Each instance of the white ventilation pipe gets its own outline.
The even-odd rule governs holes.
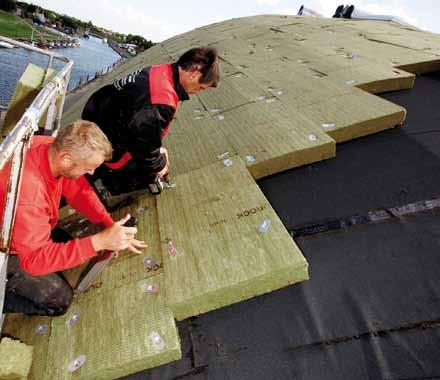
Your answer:
[[[297,14],[298,16],[309,17],[324,17],[321,14],[311,9],[306,7],[303,5],[302,4]]]

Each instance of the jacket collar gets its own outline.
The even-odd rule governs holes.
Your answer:
[[[52,173],[49,161],[49,148],[51,144],[51,141],[50,143],[42,144],[39,147],[40,164],[41,172],[42,175],[47,184],[52,185],[56,183],[56,182],[60,179],[55,177]]]
[[[174,86],[179,99],[181,101],[190,100],[189,96],[180,83],[180,79],[178,67],[177,63],[175,63],[171,65],[172,67]]]

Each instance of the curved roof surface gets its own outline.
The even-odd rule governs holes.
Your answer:
[[[65,112],[64,123],[77,119],[91,91],[145,65],[173,61],[191,46],[209,45],[218,48],[223,76],[219,88],[207,90],[181,106],[166,144],[171,152],[172,170],[177,187],[146,203],[152,215],[143,221],[146,227],[153,219],[159,227],[145,229],[164,264],[157,273],[165,284],[168,306],[178,320],[183,359],[127,378],[132,379],[373,379],[432,378],[440,374],[436,358],[439,353],[439,299],[437,250],[440,234],[437,224],[439,147],[436,128],[439,118],[436,105],[440,99],[437,74],[415,78],[415,74],[436,72],[440,64],[440,39],[437,35],[386,22],[307,18],[270,15],[236,19],[203,27],[168,40],[135,57],[101,79]],[[138,370],[150,366],[148,354],[142,364],[142,351],[135,333],[142,331],[121,292],[127,287],[127,300],[137,281],[153,278],[136,272],[137,258],[131,258],[129,279],[111,275],[112,292],[104,285],[97,293],[93,310],[84,306],[84,319],[107,315],[112,301],[101,301],[114,292],[124,305],[118,316],[124,332],[119,343],[97,356],[96,345],[79,338],[54,329],[49,346],[58,347],[67,336],[72,344],[70,354],[80,349],[89,350],[90,363],[107,360],[110,365]],[[273,222],[268,234],[261,234],[257,228],[264,216]],[[165,238],[171,238],[182,256],[172,257]],[[127,262],[108,268],[121,273],[127,269]],[[126,362],[128,352],[137,353],[135,364]],[[119,344],[124,350],[118,361],[112,360]],[[303,254],[309,265],[310,280],[289,286],[308,277]],[[53,320],[52,329],[62,328],[66,323]],[[158,308],[153,318],[156,324],[161,313]],[[175,359],[175,343],[168,359]],[[380,97],[373,94],[395,91]],[[108,373],[123,373],[110,368]],[[85,304],[90,306],[90,293]]]

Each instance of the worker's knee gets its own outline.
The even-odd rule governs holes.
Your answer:
[[[38,297],[38,302],[41,309],[45,311],[45,315],[52,316],[58,316],[62,315],[66,313],[72,301],[73,297],[73,291],[69,284],[60,278],[60,280],[53,283],[51,287],[42,290]]]
[[[62,278],[56,281],[56,286],[47,283],[42,286],[36,286],[35,282],[23,284],[15,284],[6,289],[4,308],[4,313],[22,313],[33,316],[57,316],[65,314],[71,304],[73,296],[73,290]]]

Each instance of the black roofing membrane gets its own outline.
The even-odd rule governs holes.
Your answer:
[[[298,239],[298,243],[310,264],[311,280],[193,318],[186,325],[181,323],[179,329],[183,337],[184,360],[145,372],[138,379],[173,379],[188,374],[183,378],[198,379],[192,371],[200,372],[209,379],[336,379],[406,379],[440,375],[440,360],[432,360],[440,354],[439,328],[423,328],[435,321],[440,321],[440,288],[438,277],[440,262],[438,255],[440,248],[440,212],[432,211],[404,218]],[[189,332],[193,342],[187,341]]]
[[[417,77],[413,89],[385,94],[383,97],[406,108],[408,112],[406,121],[403,127],[399,127],[342,144],[338,144],[336,157],[307,166],[291,170],[260,180],[259,185],[288,229],[328,218],[341,218],[377,209],[402,205],[440,196],[440,74]]]
[[[134,380],[178,379],[205,380],[363,379],[440,379],[440,210],[433,210],[402,217],[303,237],[295,239],[310,264],[310,280],[178,323],[182,341],[183,360],[123,378]],[[261,187],[287,227],[315,222],[327,218],[339,218],[362,213],[379,208],[396,206],[440,196],[440,74],[417,78],[414,89],[384,95],[389,99],[407,108],[408,116],[404,127],[339,145],[336,158],[260,180]]]
[[[423,215],[408,217],[404,220],[395,220],[333,233],[329,233],[298,239],[298,243],[310,265],[310,281],[288,287],[266,295],[200,316],[192,323],[195,336],[201,335],[203,339],[196,339],[196,362],[202,364],[218,350],[217,344],[227,352],[238,351],[242,348],[264,345],[265,350],[294,349],[321,342],[353,337],[374,331],[392,330],[426,321],[440,321],[440,288],[438,277],[440,270],[440,212],[430,212]]]
[[[440,367],[438,358],[440,354],[440,328],[429,330],[419,330],[387,334],[379,337],[372,336],[335,345],[312,347],[296,351],[292,351],[281,348],[277,350],[265,350],[263,343],[258,351],[255,347],[235,353],[226,354],[217,358],[202,372],[205,376],[196,379],[225,380],[288,380],[292,379],[311,380],[330,379],[334,380],[383,379],[391,380],[416,379],[432,379],[440,377]],[[194,380],[192,376],[184,378]]]

